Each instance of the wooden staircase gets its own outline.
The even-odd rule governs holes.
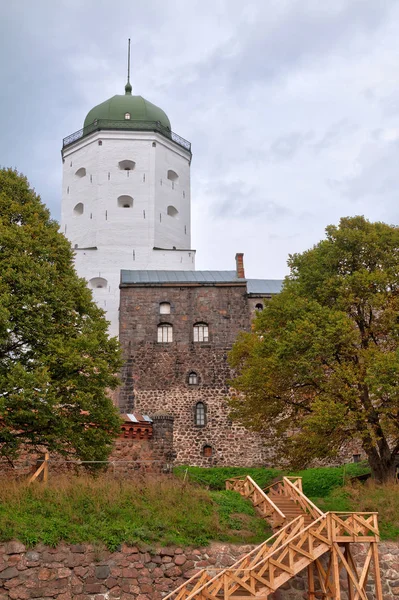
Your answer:
[[[269,497],[274,503],[281,511],[284,515],[286,520],[291,521],[300,516],[304,516],[304,525],[306,526],[311,524],[313,520],[312,516],[304,511],[292,498],[275,495],[270,492]]]
[[[199,572],[163,600],[242,600],[250,598],[269,600],[272,594],[294,576],[307,569],[309,599],[323,598],[341,600],[341,571],[346,573],[349,600],[371,600],[365,593],[371,562],[374,568],[375,599],[382,600],[382,594],[377,545],[379,539],[377,513],[324,513],[306,497],[302,490],[302,479],[286,477],[263,490],[248,476],[243,479],[236,478],[226,481],[226,488],[234,490],[251,500],[257,512],[270,523],[275,531],[274,535],[226,570],[205,569]],[[369,544],[369,549],[362,569],[356,565],[350,549],[352,542],[361,542]],[[324,554],[326,559],[320,560]]]

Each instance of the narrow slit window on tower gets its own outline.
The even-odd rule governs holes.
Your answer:
[[[207,324],[205,323],[196,323],[193,328],[193,338],[194,342],[208,342],[209,340],[209,329]]]
[[[171,307],[169,302],[161,302],[159,306],[159,310],[160,314],[170,314],[171,310]]]
[[[206,423],[206,415],[205,406],[203,402],[198,402],[195,407],[195,425],[204,427]]]
[[[163,324],[158,325],[157,332],[157,337],[158,343],[171,343],[173,340],[173,327],[169,324],[165,323],[161,323]]]

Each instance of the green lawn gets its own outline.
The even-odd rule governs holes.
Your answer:
[[[55,547],[61,540],[69,543],[102,542],[112,551],[123,542],[134,544],[142,542],[148,544],[206,545],[212,540],[242,543],[260,543],[269,536],[270,530],[266,523],[255,515],[252,505],[236,493],[228,491],[210,491],[190,482],[184,483],[176,478],[165,478],[150,479],[140,482],[121,482],[104,477],[53,478],[47,487],[40,483],[28,486],[24,483],[0,482],[0,542],[16,538],[31,547],[40,542]]]
[[[95,478],[87,476],[51,479],[47,487],[40,483],[29,486],[22,482],[0,481],[0,542],[16,538],[31,547],[40,542],[53,546],[62,541],[69,543],[102,543],[112,551],[122,544],[205,545],[214,540],[236,543],[260,543],[272,534],[264,520],[257,517],[250,502],[242,498],[235,492],[225,490],[225,480],[230,477],[250,474],[262,488],[283,476],[283,472],[273,469],[219,468],[177,467],[174,476],[131,481],[118,481],[105,476]],[[349,478],[367,472],[367,464],[351,464],[344,467],[308,469],[294,474],[302,477],[304,491],[322,510],[353,511],[378,511],[381,532],[383,539],[399,539],[399,489],[397,485],[377,486],[372,483],[352,484]]]

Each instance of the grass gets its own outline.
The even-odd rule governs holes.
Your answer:
[[[187,466],[183,465],[174,468],[174,473],[181,478],[187,477],[191,481],[207,486],[211,490],[224,490],[226,479],[239,476],[244,477],[247,475],[251,476],[261,487],[266,487],[276,479],[283,476],[282,471],[276,469],[266,468],[227,467],[218,467],[208,468]]]
[[[251,503],[233,492],[222,491],[212,492],[191,483],[184,483],[176,478],[160,478],[134,482],[118,481],[103,476],[95,479],[85,476],[72,478],[61,477],[52,479],[47,487],[40,483],[30,486],[20,482],[0,482],[0,541],[18,539],[30,547],[40,542],[54,547],[62,541],[69,543],[103,543],[109,550],[114,550],[123,542],[130,544],[195,545],[206,545],[212,540],[246,543],[258,543],[267,538],[269,531],[265,522],[255,516]]]
[[[302,482],[304,493],[310,497],[322,497],[327,495],[334,489],[343,485],[348,478],[370,472],[370,470],[366,463],[351,463],[347,465],[339,467],[324,467],[309,469],[297,472],[284,472],[280,470],[267,468],[223,467],[206,468],[198,467],[179,466],[174,469],[175,474],[183,478],[187,472],[187,477],[191,480],[206,486],[213,490],[220,490],[225,489],[225,480],[232,477],[250,475],[260,487],[264,488],[271,484],[274,480],[281,479],[285,475],[294,475],[302,477]]]
[[[47,487],[40,483],[29,486],[22,482],[0,481],[0,541],[18,539],[30,547],[40,542],[54,547],[62,541],[69,543],[100,543],[115,551],[121,543],[155,545],[206,545],[213,540],[235,543],[261,543],[272,534],[265,521],[257,517],[251,504],[236,493],[224,490],[226,478],[250,474],[262,488],[283,476],[283,472],[272,469],[210,468],[189,467],[184,481],[187,467],[176,467],[176,477],[162,477],[131,481],[118,481],[104,475],[94,478],[88,476],[52,478]],[[377,486],[371,482],[349,484],[349,478],[367,472],[367,464],[352,464],[345,467],[308,469],[295,474],[303,478],[304,491],[323,511],[378,511],[382,539],[399,539],[399,485]]]
[[[399,540],[399,485],[394,483],[390,484],[378,485],[370,480],[363,484],[355,483],[333,490],[327,497],[317,499],[318,506],[323,510],[340,511],[378,512],[378,519],[381,538],[385,540]]]
[[[370,469],[367,463],[350,463],[346,465],[338,467],[326,467],[312,468],[289,474],[302,477],[302,484],[304,493],[310,498],[317,497],[324,497],[329,495],[334,489],[342,487],[352,477],[369,473]]]

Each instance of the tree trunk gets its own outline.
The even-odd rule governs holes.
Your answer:
[[[383,456],[380,455],[376,448],[365,448],[372,474],[374,480],[379,483],[385,483],[394,482],[396,477],[396,473],[395,456],[389,450],[389,454],[386,450],[382,454]]]

